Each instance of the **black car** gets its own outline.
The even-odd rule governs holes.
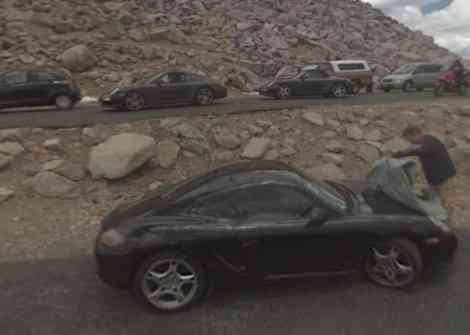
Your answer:
[[[259,94],[280,99],[286,99],[290,97],[301,96],[313,96],[318,95],[329,96],[337,98],[342,98],[354,93],[354,85],[350,80],[343,78],[333,76],[328,73],[329,72],[323,71],[318,65],[302,71],[292,78],[277,78],[262,87],[258,89]]]
[[[55,105],[59,109],[70,109],[81,100],[81,92],[79,88],[69,76],[65,72],[58,70],[16,70],[0,73],[0,108],[24,107],[43,106]]]
[[[99,275],[104,282],[116,287],[132,288],[140,299],[161,311],[174,311],[188,306],[204,296],[209,286],[226,275],[252,279],[275,279],[305,276],[340,275],[363,270],[372,281],[385,286],[401,288],[415,284],[424,269],[439,261],[449,262],[458,244],[455,235],[445,224],[436,222],[382,195],[358,190],[364,187],[361,183],[322,182],[310,179],[298,171],[282,163],[270,161],[254,161],[226,166],[178,185],[148,195],[134,203],[117,207],[104,218],[96,243],[95,250]]]
[[[146,107],[187,103],[192,103],[200,105],[211,105],[215,100],[227,97],[227,90],[223,85],[203,76],[192,73],[180,71],[166,71],[148,79],[133,87],[117,88],[110,93],[101,97],[100,102],[104,106],[133,111],[140,110]]]

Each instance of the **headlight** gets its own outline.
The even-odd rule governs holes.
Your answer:
[[[122,245],[126,242],[126,239],[123,234],[118,231],[114,229],[110,229],[101,234],[98,239],[98,243],[104,246],[113,248],[118,247]]]

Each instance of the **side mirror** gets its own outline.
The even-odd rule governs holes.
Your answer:
[[[327,220],[328,216],[328,214],[326,210],[322,208],[318,207],[315,206],[310,212],[309,217],[309,224],[320,224]]]

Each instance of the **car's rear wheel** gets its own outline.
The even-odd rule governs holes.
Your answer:
[[[290,97],[291,96],[291,92],[289,87],[284,85],[280,85],[282,86],[279,86],[276,93],[276,97],[279,99],[286,99]]]
[[[125,101],[125,108],[130,111],[137,111],[143,109],[145,105],[145,101],[142,95],[141,95],[137,93],[131,93],[126,96]]]
[[[408,92],[412,89],[413,85],[411,81],[407,81],[403,84],[402,89],[403,92]]]
[[[74,104],[72,100],[69,96],[65,95],[60,95],[55,98],[55,105],[57,109],[63,110],[67,110],[72,108]]]
[[[345,85],[341,83],[336,83],[332,88],[331,94],[336,98],[344,98],[347,94],[347,89]]]
[[[165,252],[149,258],[140,266],[134,280],[134,290],[137,297],[148,305],[161,312],[174,312],[191,306],[204,296],[207,291],[208,285],[207,274],[203,266],[195,259],[179,252]]]
[[[199,90],[198,91],[195,98],[195,102],[199,105],[210,105],[214,103],[214,92],[209,88],[203,88]]]
[[[394,239],[392,240],[377,244],[372,247],[366,261],[365,267],[365,271],[368,277],[374,282],[385,287],[398,288],[404,288],[412,286],[416,283],[419,278],[423,268],[423,263],[421,253],[414,243],[406,239]]]

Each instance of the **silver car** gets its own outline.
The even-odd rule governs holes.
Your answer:
[[[420,91],[426,88],[432,88],[435,82],[438,78],[444,66],[439,64],[421,63],[405,64],[391,74],[384,77],[380,84],[380,87],[383,91],[388,92],[393,89],[402,89],[405,93],[414,89]]]

